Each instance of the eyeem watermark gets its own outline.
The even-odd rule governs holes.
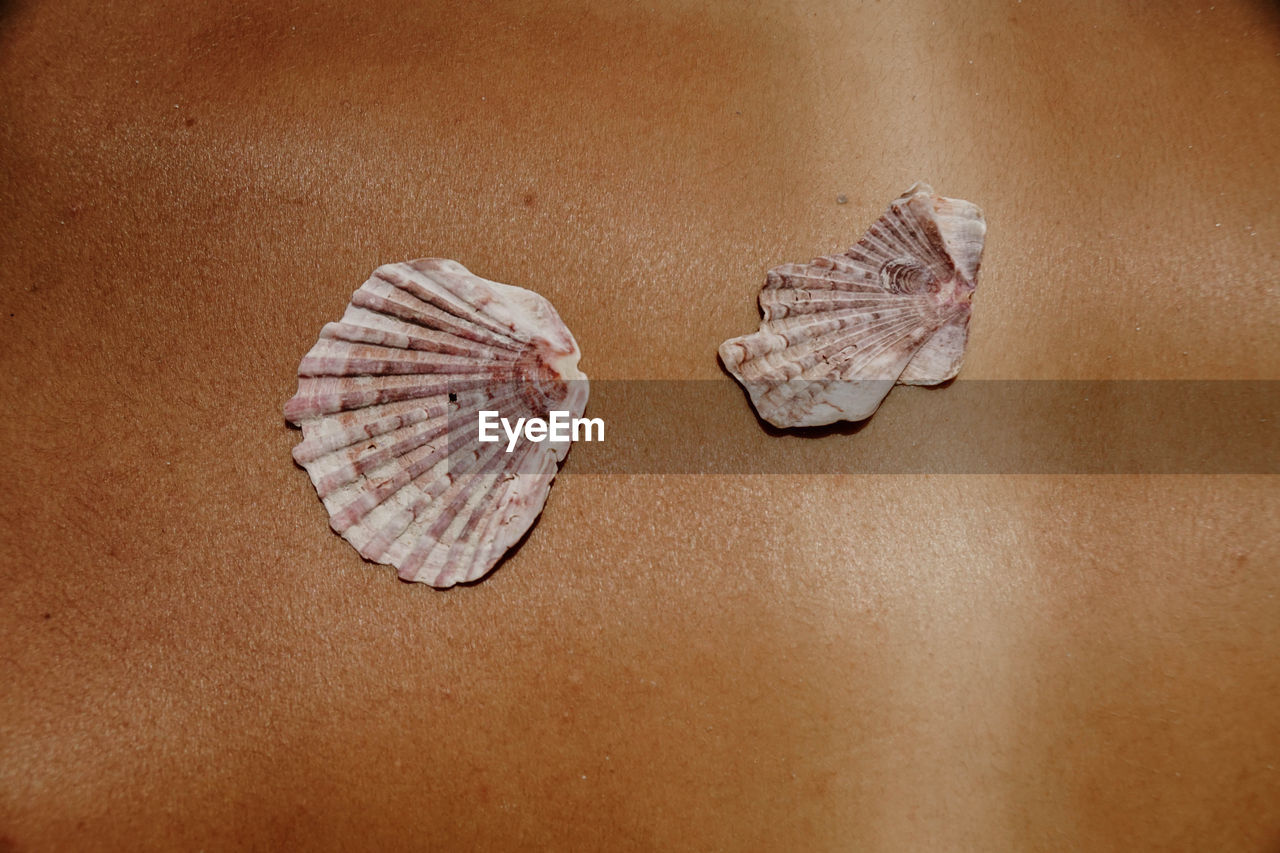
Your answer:
[[[520,436],[531,442],[604,441],[604,421],[600,418],[572,418],[569,411],[550,410],[548,419],[538,418],[517,418],[513,426],[508,418],[500,417],[500,411],[482,410],[478,412],[478,440],[484,444],[501,441],[498,431],[499,424],[507,438],[506,452],[512,453]]]

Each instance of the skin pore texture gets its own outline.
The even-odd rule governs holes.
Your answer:
[[[4,690],[0,690],[0,849],[967,850],[1276,850],[1280,843],[1280,554],[1275,477],[1260,475],[824,475],[574,474],[602,445],[574,447],[531,534],[486,581],[445,592],[400,582],[333,535],[311,482],[289,457],[300,436],[280,417],[302,356],[378,264],[424,257],[455,258],[481,277],[534,289],[557,307],[596,379],[730,380],[716,362],[717,345],[760,324],[755,299],[768,268],[846,249],[914,181],[982,206],[989,227],[961,377],[951,389],[897,388],[865,429],[801,438],[768,433],[736,390],[725,406],[671,414],[705,425],[693,448],[803,444],[817,466],[838,464],[893,423],[896,448],[931,440],[945,396],[969,379],[1276,379],[1280,369],[1278,320],[1280,17],[1268,2],[707,3],[136,3],[125,9],[20,0],[0,5],[0,345]]]

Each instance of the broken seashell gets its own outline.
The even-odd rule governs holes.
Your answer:
[[[425,259],[381,266],[354,294],[340,322],[327,324],[299,367],[299,389],[283,410],[287,420],[302,427],[303,439],[292,455],[307,471],[329,513],[332,526],[368,560],[395,566],[401,578],[443,588],[484,577],[540,515],[568,441],[524,442],[510,451],[505,441],[479,442],[478,412],[489,409],[511,417],[545,417],[554,410],[581,416],[587,400],[587,378],[577,368],[581,352],[550,302],[529,290],[481,279],[453,260]]]
[[[927,185],[919,182],[898,199],[857,244],[844,254],[818,258],[807,264],[787,264],[771,270],[758,298],[764,317],[758,332],[725,341],[718,350],[725,367],[749,392],[753,405],[762,418],[778,427],[810,426],[869,418],[895,383],[933,385],[952,379],[960,368],[986,228],[981,210],[970,202],[940,197]]]

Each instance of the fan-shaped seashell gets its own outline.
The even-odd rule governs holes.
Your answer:
[[[293,449],[293,458],[306,469],[330,515],[331,525],[368,560],[395,565],[401,578],[443,588],[482,577],[523,536],[541,512],[557,470],[568,449],[568,441],[522,442],[509,451],[507,441],[479,442],[478,412],[493,409],[514,423],[517,417],[546,419],[553,409],[580,418],[587,400],[587,379],[577,368],[580,355],[576,342],[548,301],[531,291],[478,278],[454,260],[426,259],[382,266],[355,292],[340,322],[327,324],[299,367],[299,389],[284,409],[286,419],[302,427],[303,441]]]
[[[748,391],[759,416],[779,427],[811,426],[870,417],[895,383],[933,385],[952,379],[960,368],[986,228],[981,210],[970,202],[938,196],[928,185],[918,183],[896,200],[856,245],[844,254],[818,258],[807,264],[786,264],[770,271],[759,298],[763,319],[759,332],[726,341],[718,348],[723,364]]]

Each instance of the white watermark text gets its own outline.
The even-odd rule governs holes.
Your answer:
[[[482,410],[478,412],[478,440],[483,443],[499,442],[502,438],[498,433],[499,426],[507,439],[506,452],[511,453],[522,435],[526,440],[537,443],[548,440],[554,442],[581,441],[603,441],[605,425],[602,418],[574,418],[569,411],[551,410],[546,418],[517,418],[514,424],[507,418],[500,416],[500,411]]]

